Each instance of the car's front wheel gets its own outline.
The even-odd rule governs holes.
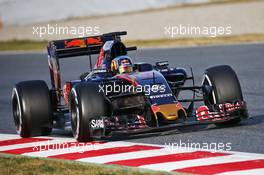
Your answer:
[[[71,91],[70,100],[70,110],[72,130],[73,135],[76,140],[84,142],[87,141],[91,141],[93,138],[93,129],[98,129],[98,131],[104,130],[104,125],[103,120],[99,117],[106,116],[110,116],[109,105],[103,93],[100,93],[99,90],[98,85],[94,84],[86,83],[80,83],[74,87]],[[91,127],[95,126],[95,128]]]
[[[230,66],[226,65],[219,65],[221,66],[217,66],[206,69],[205,73],[204,73],[202,85],[210,86],[213,88],[212,89],[209,94],[206,95],[205,100],[205,104],[208,105],[227,103],[232,103],[238,101],[243,101],[243,97],[242,92],[239,81],[236,74],[232,68]],[[221,123],[217,123],[217,125],[234,124],[238,123],[242,120],[241,119],[239,115],[237,118],[227,121]],[[247,115],[246,111],[241,111],[241,115]]]

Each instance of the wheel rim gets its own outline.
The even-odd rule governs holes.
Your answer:
[[[212,90],[208,95],[207,100],[205,102],[206,105],[211,105],[216,104],[215,95],[214,90]],[[208,76],[206,75],[204,75],[203,79],[203,83],[201,84],[208,86],[212,86],[212,83],[210,81]]]
[[[22,129],[22,115],[20,102],[17,91],[16,89],[13,90],[12,101],[12,108],[14,120],[16,128],[17,133],[20,134]]]
[[[76,138],[78,137],[79,129],[79,112],[78,107],[76,103],[75,98],[71,98],[70,108],[71,114],[71,124],[73,136]]]

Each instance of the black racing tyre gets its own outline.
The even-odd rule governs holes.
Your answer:
[[[205,73],[204,73],[202,85],[208,85],[213,87],[211,94],[207,94],[207,100],[205,100],[205,104],[207,105],[224,103],[228,102],[243,101],[243,97],[239,81],[236,74],[233,69],[229,66],[227,65],[219,65],[221,66],[217,66],[206,69]],[[240,122],[241,118],[239,117],[232,120],[215,124],[218,125],[235,124]]]
[[[73,135],[76,140],[81,142],[92,141],[93,137],[91,132],[90,123],[91,118],[96,118],[102,116],[110,116],[109,103],[106,99],[103,93],[100,93],[99,90],[98,85],[94,84],[85,83],[81,83],[79,84],[78,84],[72,89],[70,97],[70,109],[71,121],[72,131]]]
[[[38,80],[28,81],[21,82],[15,85],[12,92],[12,108],[14,120],[17,132],[21,137],[25,137],[40,136],[49,135],[52,130],[52,112],[50,96],[48,87],[44,81]]]

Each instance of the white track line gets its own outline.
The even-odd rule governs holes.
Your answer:
[[[0,141],[10,140],[13,139],[17,139],[22,138],[18,135],[14,134],[0,134]]]
[[[264,173],[264,168],[259,168],[257,169],[247,170],[235,171],[231,171],[223,173],[216,174],[219,175],[263,175]]]
[[[52,140],[44,141],[45,140],[36,142],[21,143],[9,145],[4,146],[0,146],[0,151],[3,151],[17,149],[21,148],[34,147],[48,145],[57,144],[61,144],[69,142],[76,142],[76,140],[75,139],[67,138],[63,138],[45,137],[36,137],[39,138],[45,138],[50,139]],[[0,134],[0,141],[5,141],[15,139],[23,139],[20,136],[16,135]]]
[[[256,159],[264,159],[264,154],[254,153],[241,152],[235,151],[217,151],[215,152],[221,153],[225,153],[234,154],[245,157],[256,157]]]
[[[4,146],[0,146],[0,151],[5,151],[10,150],[23,148],[32,147],[40,148],[42,146],[46,145],[61,144],[66,143],[65,141],[61,140],[49,140],[47,141],[43,141],[33,142],[25,143],[10,145]]]
[[[98,163],[105,163],[114,161],[125,160],[140,158],[152,157],[157,156],[175,154],[180,153],[193,152],[191,151],[187,151],[183,149],[181,150],[171,152],[163,148],[164,149],[160,149],[141,151],[137,151],[126,153],[122,153],[109,155],[92,157],[90,158],[86,158],[78,159],[77,161],[87,162]]]
[[[226,155],[228,156],[223,156],[208,158],[203,158],[192,160],[180,161],[164,163],[154,164],[139,166],[142,168],[153,169],[151,170],[169,171],[190,167],[198,166],[209,165],[224,163],[229,163],[242,161],[255,160],[260,158],[258,157],[252,157],[236,155]]]

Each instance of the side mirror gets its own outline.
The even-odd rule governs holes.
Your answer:
[[[168,61],[162,61],[160,62],[156,62],[156,66],[154,66],[158,69],[164,69],[168,68],[169,64]]]

